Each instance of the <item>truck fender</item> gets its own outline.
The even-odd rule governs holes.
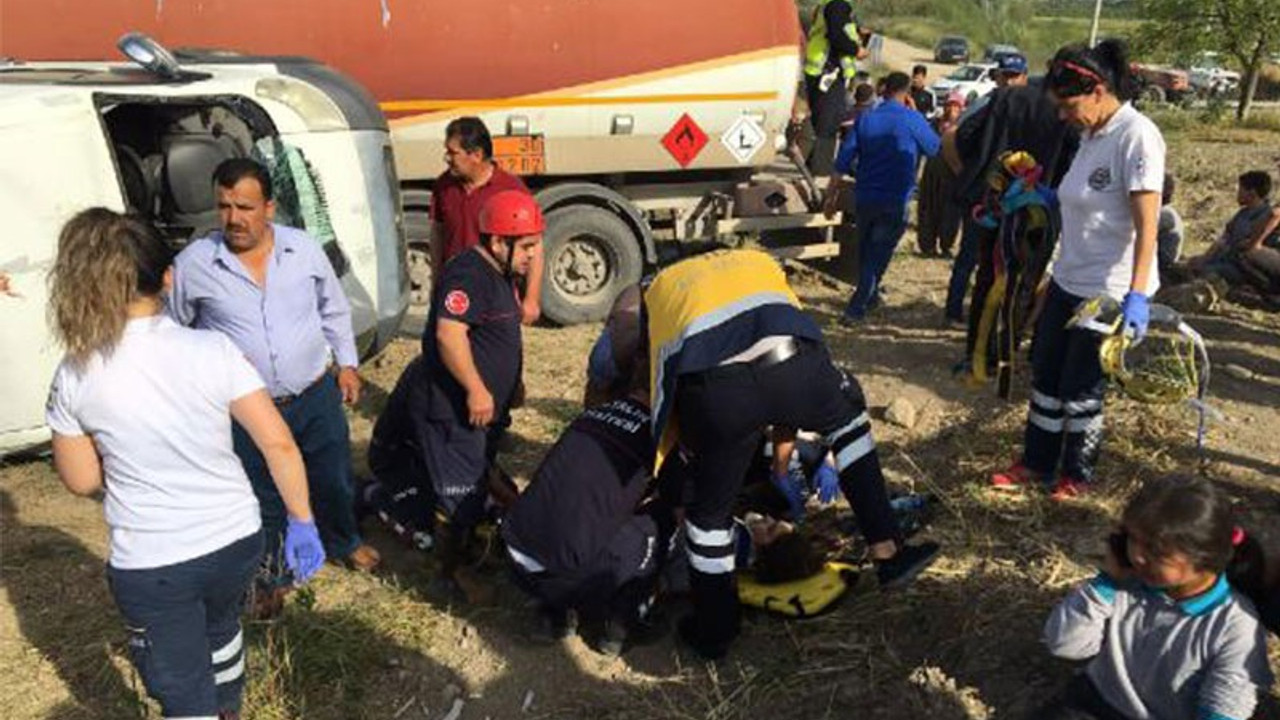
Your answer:
[[[646,264],[656,264],[658,259],[655,242],[650,228],[637,208],[626,198],[612,189],[598,184],[586,182],[567,182],[546,187],[537,191],[535,197],[545,213],[564,206],[579,204],[593,205],[616,213],[629,226],[640,241]]]

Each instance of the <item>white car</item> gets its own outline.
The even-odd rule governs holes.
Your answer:
[[[228,157],[253,157],[268,164],[278,185],[276,221],[303,227],[323,246],[352,304],[354,329],[361,352],[368,354],[388,342],[400,326],[408,301],[401,208],[388,127],[378,107],[364,89],[326,66],[299,58],[203,57],[181,66],[167,50],[145,37],[131,34],[120,45],[136,63],[78,62],[11,63],[0,66],[0,196],[0,216],[6,217],[6,231],[0,238],[0,271],[9,275],[13,296],[0,297],[0,456],[48,441],[44,413],[47,390],[61,353],[46,324],[46,276],[63,222],[91,205],[141,214],[177,246],[218,226],[212,183],[213,168]]]
[[[996,88],[995,75],[998,66],[991,63],[976,63],[962,66],[949,75],[933,84],[931,90],[937,100],[936,104],[940,107],[952,92],[958,92],[965,97],[967,103],[971,103],[978,98],[986,95]]]
[[[1241,78],[1240,73],[1224,68],[1220,64],[1217,53],[1207,52],[1197,57],[1188,71],[1188,81],[1192,88],[1200,93],[1211,95],[1220,95],[1233,93],[1239,89]]]

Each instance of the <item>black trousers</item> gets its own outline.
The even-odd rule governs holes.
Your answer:
[[[820,78],[806,75],[805,79],[807,99],[810,107],[810,116],[815,135],[815,142],[808,161],[810,171],[816,176],[827,176],[833,171],[840,127],[847,111],[846,105],[847,101],[844,80],[838,80],[825,91],[819,88]]]
[[[1103,403],[1105,380],[1099,356],[1102,337],[1094,331],[1066,327],[1077,307],[1085,299],[1069,294],[1054,281],[1050,287],[1036,330],[1032,347],[1033,388],[1025,434],[1023,463],[1028,469],[1045,476],[1051,476],[1061,463],[1062,474],[1077,481],[1092,482],[1103,436]]]
[[[587,620],[613,619],[626,622],[635,620],[652,595],[670,536],[670,523],[648,514],[639,514],[622,523],[608,545],[600,549],[591,560],[572,572],[558,572],[553,569],[533,572],[514,560],[512,564],[518,585],[543,603],[547,608],[561,611],[574,609]]]
[[[745,476],[761,443],[764,427],[774,424],[820,432],[836,457],[842,490],[852,506],[867,543],[900,539],[900,531],[889,504],[861,388],[853,378],[834,366],[825,348],[820,343],[802,342],[800,352],[780,363],[762,367],[747,363],[738,363],[680,377],[676,387],[676,411],[682,444],[689,456],[692,491],[685,522],[694,616],[700,643],[716,645],[729,642],[739,631],[739,609],[736,590],[732,513]]]

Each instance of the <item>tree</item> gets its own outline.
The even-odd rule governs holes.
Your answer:
[[[1248,118],[1262,68],[1270,53],[1280,48],[1280,3],[1275,0],[1142,0],[1143,14],[1150,22],[1143,38],[1147,46],[1160,48],[1183,56],[1199,51],[1211,50],[1227,54],[1235,58],[1243,70],[1242,86],[1236,114],[1238,121]]]

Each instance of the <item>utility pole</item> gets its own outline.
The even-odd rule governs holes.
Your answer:
[[[1095,0],[1095,5],[1091,29],[1089,44],[1091,48],[1097,45],[1101,11],[1102,9],[1103,0]]]

